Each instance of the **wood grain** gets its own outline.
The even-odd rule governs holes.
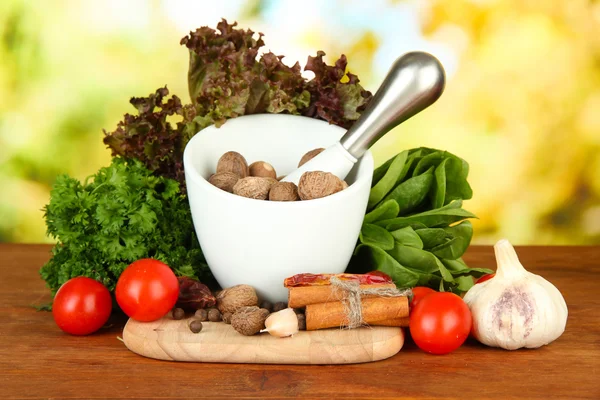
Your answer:
[[[159,398],[166,399],[200,397],[223,398],[366,398],[508,399],[513,398],[540,399],[600,399],[600,297],[598,291],[600,280],[600,247],[518,247],[517,251],[525,267],[553,282],[564,295],[569,308],[569,317],[565,333],[554,343],[536,350],[506,351],[488,348],[470,340],[450,355],[434,356],[423,353],[408,339],[403,349],[391,358],[373,363],[325,366],[303,365],[288,366],[256,364],[175,363],[144,358],[127,350],[119,340],[126,318],[114,318],[110,327],[88,337],[74,337],[63,334],[55,325],[50,313],[37,311],[30,306],[50,301],[50,297],[37,271],[49,257],[49,246],[0,244],[0,315],[3,323],[0,329],[0,398]],[[471,246],[464,260],[474,267],[495,267],[492,247]]]
[[[377,327],[348,330],[334,329],[315,332],[302,331],[290,338],[279,338],[266,334],[251,336],[244,336],[235,331],[232,326],[221,322],[204,322],[202,331],[197,334],[192,333],[187,325],[188,321],[165,318],[158,321],[145,323],[129,319],[123,331],[124,344],[132,351],[148,358],[173,361],[230,363],[291,364],[339,364],[360,363],[377,361],[391,357],[400,351],[404,342],[404,335],[401,328],[387,327]]]

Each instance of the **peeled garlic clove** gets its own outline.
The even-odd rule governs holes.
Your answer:
[[[298,326],[298,320],[296,314],[292,308],[287,308],[274,313],[271,313],[265,322],[266,329],[261,330],[260,332],[268,332],[270,335],[281,338],[291,336],[297,333],[299,329]]]

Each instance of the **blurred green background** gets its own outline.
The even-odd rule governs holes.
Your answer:
[[[351,69],[368,89],[375,91],[393,60],[408,50],[425,50],[437,56],[447,68],[448,81],[445,94],[434,106],[396,129],[374,147],[377,164],[405,148],[423,146],[446,149],[466,159],[471,165],[470,180],[475,197],[464,205],[480,217],[475,223],[475,243],[491,243],[504,236],[516,244],[600,244],[600,2],[573,0],[504,0],[402,1],[380,0],[295,1],[107,0],[1,0],[0,5],[0,242],[48,242],[41,208],[48,202],[50,189],[57,175],[65,172],[82,180],[110,162],[110,154],[102,142],[102,129],[112,130],[125,112],[134,111],[128,103],[130,96],[145,96],[166,83],[171,92],[187,99],[187,51],[178,41],[191,30],[204,25],[215,27],[221,17],[265,34],[265,49],[286,55],[285,62],[305,64],[307,56],[324,49],[330,62],[345,52]]]

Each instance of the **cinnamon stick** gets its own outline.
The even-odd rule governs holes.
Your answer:
[[[325,303],[339,301],[345,298],[346,294],[344,290],[332,285],[325,285],[321,286],[310,286],[290,287],[288,295],[288,306],[292,308],[301,308],[311,304]],[[360,289],[383,288],[387,288],[392,289],[396,287],[394,283],[388,284],[368,284],[360,285]],[[377,295],[364,295],[362,299],[377,297]]]
[[[403,318],[408,317],[409,313],[408,300],[407,296],[400,296],[398,297],[380,297],[366,298],[362,300],[362,319],[366,324],[373,325],[379,321],[398,320],[393,322],[393,327],[406,322],[399,320]],[[335,302],[321,303],[307,305],[305,312],[307,330],[314,330],[335,327],[341,327],[348,324],[348,318],[346,314],[345,305],[340,301]]]
[[[388,319],[380,321],[376,321],[369,324],[369,325],[374,326],[381,326],[402,327],[408,327],[409,325],[409,317],[401,317],[403,318],[389,319]]]

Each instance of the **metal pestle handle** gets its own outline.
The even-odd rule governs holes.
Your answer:
[[[445,72],[440,62],[433,56],[424,52],[411,52],[402,56],[395,61],[375,95],[361,116],[340,140],[340,144],[349,154],[358,159],[379,139],[396,126],[433,104],[441,95],[445,86]]]

